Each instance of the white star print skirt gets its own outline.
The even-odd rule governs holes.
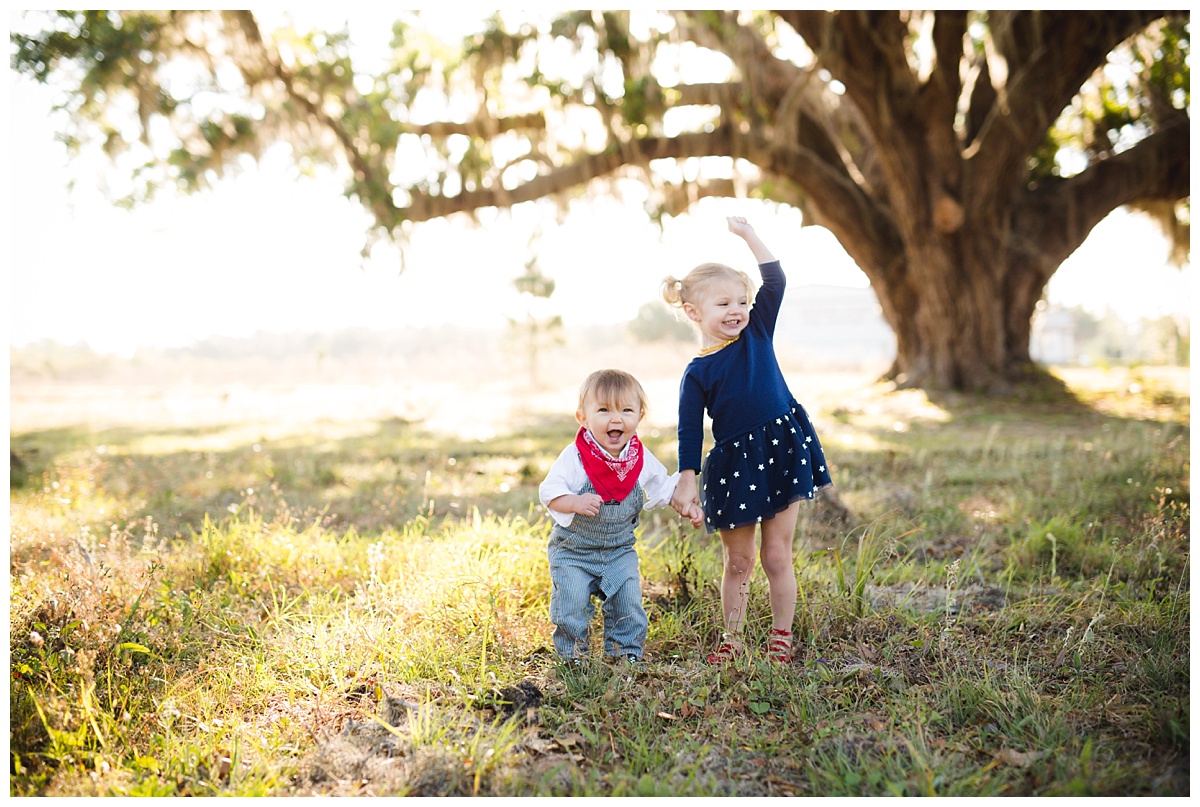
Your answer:
[[[820,489],[833,484],[819,439],[803,407],[793,400],[788,411],[752,429],[715,445],[706,457],[702,471],[702,498],[707,532],[731,529],[754,524],[773,517],[799,499],[812,499]]]

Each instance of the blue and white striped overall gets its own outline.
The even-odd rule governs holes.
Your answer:
[[[638,557],[634,548],[636,528],[645,500],[640,482],[622,502],[602,504],[598,516],[574,515],[569,527],[554,526],[547,548],[552,585],[549,617],[555,626],[553,641],[558,655],[569,659],[588,655],[589,647],[589,628],[594,612],[592,596],[601,598],[604,627],[604,646],[606,655],[642,657],[648,622],[642,603]],[[589,481],[580,494],[594,493],[595,489]]]

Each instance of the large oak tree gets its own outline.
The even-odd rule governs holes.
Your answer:
[[[346,172],[348,193],[372,212],[379,235],[401,240],[413,222],[611,188],[613,179],[637,177],[653,190],[654,214],[675,214],[703,196],[748,194],[800,207],[805,223],[827,226],[870,280],[898,343],[889,376],[904,386],[997,390],[1028,373],[1031,318],[1050,276],[1110,211],[1128,204],[1176,225],[1186,222],[1190,160],[1187,13],[1156,11],[813,11],[671,12],[571,11],[552,19],[506,21],[499,14],[463,43],[449,44],[425,32],[412,14],[395,24],[389,61],[366,72],[345,32],[272,28],[250,12],[59,12],[38,30],[13,35],[13,68],[67,86],[73,145],[99,140],[133,178],[128,197],[137,202],[163,186],[189,191],[206,186],[274,144],[287,142],[301,171],[328,164]]]

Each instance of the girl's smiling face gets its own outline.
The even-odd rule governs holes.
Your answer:
[[[729,341],[739,336],[748,323],[751,305],[748,291],[744,284],[733,278],[714,278],[698,290],[697,301],[683,304],[684,313],[699,326],[703,340],[702,348]]]
[[[600,402],[593,396],[589,395],[576,415],[578,422],[586,428],[596,442],[613,457],[617,457],[633,437],[642,416],[641,402],[634,396],[622,396],[617,400]]]

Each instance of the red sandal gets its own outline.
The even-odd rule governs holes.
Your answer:
[[[789,664],[793,661],[792,648],[792,632],[773,628],[768,631],[767,655],[770,660],[781,663]]]
[[[728,642],[722,642],[714,652],[707,657],[708,664],[727,664],[733,662],[740,653],[740,649],[736,646]]]

